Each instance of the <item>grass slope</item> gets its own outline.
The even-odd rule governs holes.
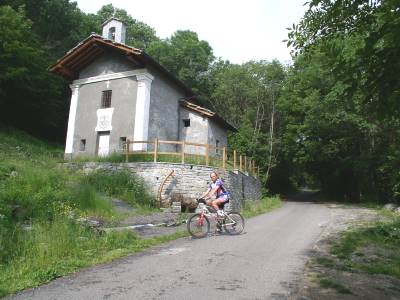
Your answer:
[[[101,234],[79,224],[78,218],[96,217],[112,223],[118,216],[106,195],[119,197],[128,200],[132,205],[150,208],[154,207],[154,199],[147,195],[141,181],[124,172],[112,174],[93,173],[88,175],[62,168],[59,164],[63,148],[36,139],[20,131],[12,129],[0,129],[0,297],[22,289],[39,285],[52,279],[69,273],[79,268],[111,260],[126,254],[142,250],[155,244],[179,237],[175,235],[167,237],[142,240],[130,231]]]

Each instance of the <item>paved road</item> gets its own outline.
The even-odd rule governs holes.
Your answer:
[[[272,212],[247,220],[245,233],[239,236],[220,235],[198,240],[187,238],[174,241],[167,245],[121,259],[110,264],[90,268],[73,275],[56,280],[40,288],[29,290],[14,296],[11,299],[143,299],[278,299],[286,299],[304,268],[308,253],[312,248],[326,225],[333,220],[329,208],[323,205],[308,203],[285,202],[283,207]]]

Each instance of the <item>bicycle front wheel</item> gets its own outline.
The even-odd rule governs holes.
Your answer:
[[[189,233],[195,238],[201,238],[205,237],[208,233],[210,229],[210,223],[207,217],[199,213],[196,213],[190,217],[187,223],[187,228]]]
[[[243,232],[245,224],[244,218],[239,213],[235,212],[232,212],[228,213],[223,222],[224,229],[230,234],[233,235],[239,234]]]

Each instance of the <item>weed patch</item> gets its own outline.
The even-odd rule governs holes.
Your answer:
[[[398,217],[389,222],[381,222],[375,223],[366,228],[345,232],[339,242],[332,247],[331,252],[344,262],[349,268],[366,272],[372,274],[383,274],[400,278],[400,220]]]
[[[146,193],[142,183],[130,175],[122,172],[108,175],[97,173],[87,176],[75,171],[63,169],[58,164],[60,156],[54,153],[62,153],[62,149],[45,143],[16,130],[2,130],[0,132],[0,297],[30,287],[34,287],[83,267],[109,261],[127,254],[145,249],[153,245],[177,238],[179,235],[143,240],[131,232],[113,232],[101,234],[79,224],[76,219],[95,216],[107,221],[113,221],[117,216],[108,197],[102,195],[118,196],[138,205],[151,208],[154,202]]]
[[[243,213],[244,217],[248,218],[251,217],[268,212],[272,210],[281,206],[283,204],[278,196],[273,196],[275,197],[265,197],[258,201],[246,201],[244,206]]]
[[[74,271],[79,268],[107,262],[130,253],[141,251],[155,245],[175,239],[186,235],[186,232],[180,232],[173,235],[156,238],[144,239],[139,238],[131,231],[111,232],[100,235],[92,230],[82,227],[67,219],[60,219],[50,222],[33,224],[31,231],[18,230],[18,251],[6,261],[2,261],[0,269],[0,291],[5,295],[29,287],[34,287]]]
[[[113,196],[125,200],[134,206],[141,206],[150,208],[155,206],[155,199],[151,197],[145,188],[143,181],[129,172],[127,171],[111,172],[101,171],[97,171],[91,173],[84,178],[85,182],[96,188],[96,190],[104,192],[109,196]]]
[[[324,278],[319,278],[319,280],[318,280],[321,287],[326,288],[330,288],[334,289],[340,293],[345,294],[351,294],[352,292],[347,288],[343,285],[332,279],[331,278],[323,277]]]
[[[315,260],[317,264],[318,264],[325,267],[331,268],[336,266],[335,261],[331,259],[326,257],[317,257]]]

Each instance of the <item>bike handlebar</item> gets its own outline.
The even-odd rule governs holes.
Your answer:
[[[206,203],[205,199],[201,198],[197,199],[196,199],[198,203],[201,203],[206,204]]]

